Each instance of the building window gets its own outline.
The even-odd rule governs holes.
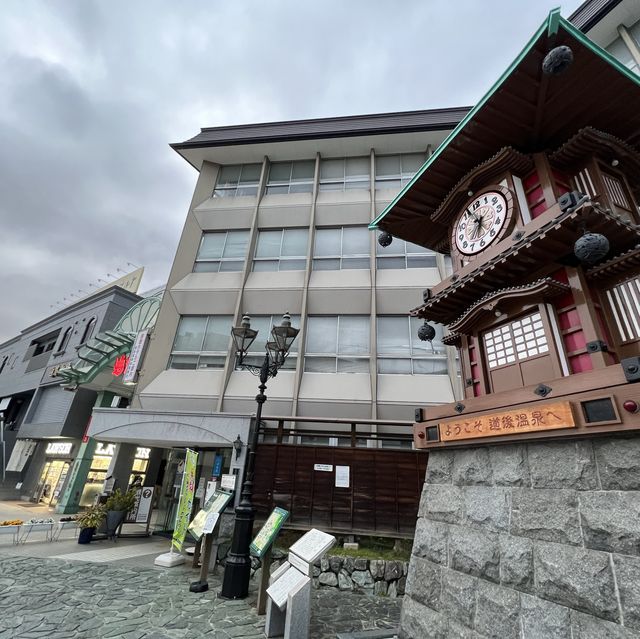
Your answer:
[[[255,164],[233,165],[221,167],[213,194],[214,197],[257,196],[261,170],[261,164],[257,163]]]
[[[342,316],[309,316],[308,321],[305,356],[305,372],[334,373],[369,373],[370,335],[370,316]]]
[[[33,357],[49,352],[53,350],[58,338],[59,330],[54,333],[43,337],[33,341],[30,345],[35,346],[33,353]]]
[[[306,266],[306,260],[308,236],[308,229],[260,230],[257,242],[253,267],[253,271],[273,271],[304,270]]]
[[[385,374],[431,374],[444,375],[448,374],[447,360],[445,347],[442,342],[442,329],[441,325],[435,325],[436,336],[431,343],[420,341],[417,336],[418,330],[423,321],[418,318],[403,316],[382,316],[377,318],[377,344],[378,358],[377,363],[378,373]]]
[[[65,351],[68,345],[73,329],[72,327],[68,327],[64,333],[57,351],[61,353]]]
[[[366,227],[344,227],[329,229],[316,229],[313,265],[314,270],[368,269],[370,269],[370,233]]]
[[[485,333],[483,337],[487,358],[487,363],[490,370],[496,368],[548,353],[549,347],[544,327],[540,313],[535,313],[519,320],[507,324]]]
[[[424,155],[420,154],[404,154],[402,155],[378,156],[375,163],[376,170],[375,185],[375,190],[398,190],[408,184],[424,162]]]
[[[178,326],[169,363],[169,368],[176,369],[193,369],[223,368],[226,358],[231,337],[231,330],[233,322],[232,316],[182,316]]]
[[[428,249],[415,244],[394,238],[391,244],[387,247],[383,247],[376,243],[377,261],[377,269],[397,269],[420,268],[437,268],[436,253]]]
[[[261,316],[251,315],[251,328],[258,331],[258,335],[252,344],[244,361],[245,363],[260,366],[264,360],[266,344],[271,338],[271,330],[274,325],[280,325],[282,321],[282,315]],[[282,368],[284,370],[295,370],[299,348],[298,339],[295,339],[290,349],[289,354]],[[300,316],[291,315],[292,326],[296,328],[300,328]]]
[[[96,317],[92,317],[89,321],[86,326],[82,337],[81,344],[86,343],[92,336],[95,328],[96,322]]]
[[[7,356],[4,356],[0,365],[0,374],[2,373],[6,365],[9,358],[8,354]]]
[[[194,268],[194,272],[222,272],[241,271],[245,261],[249,231],[236,231],[203,233]]]
[[[320,178],[319,191],[342,191],[354,189],[370,189],[370,161],[369,157],[358,157],[356,158],[328,159],[321,161],[320,170]]]
[[[280,162],[271,164],[266,189],[266,194],[312,193],[313,188],[314,177],[315,171],[315,160],[302,160],[304,161]]]

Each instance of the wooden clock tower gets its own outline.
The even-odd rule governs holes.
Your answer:
[[[422,449],[495,441],[581,436],[640,429],[640,343],[640,79],[554,12],[499,81],[432,155],[412,181],[370,227],[451,255],[452,276],[424,293],[423,303],[410,314],[446,326],[445,343],[458,347],[464,398],[454,404],[417,408],[413,441]]]

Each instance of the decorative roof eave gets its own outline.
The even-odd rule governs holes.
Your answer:
[[[587,278],[591,280],[609,280],[619,278],[624,278],[637,275],[640,270],[640,244],[588,270],[586,273]]]
[[[587,202],[577,208],[559,212],[553,216],[550,211],[545,214],[548,218],[544,223],[531,229],[517,240],[513,237],[503,240],[497,245],[493,256],[460,276],[455,274],[439,285],[435,294],[422,305],[410,311],[410,315],[447,325],[457,319],[461,308],[469,307],[477,301],[479,294],[496,291],[506,283],[521,281],[531,273],[549,263],[549,255],[555,255],[555,262],[572,253],[574,241],[581,235],[586,220],[590,231],[606,234],[615,250],[626,250],[640,241],[640,228],[593,202]]]
[[[621,139],[610,134],[591,127],[584,127],[549,156],[550,163],[560,168],[573,168],[590,154],[594,154],[608,163],[614,160],[623,161],[625,173],[636,196],[640,194],[640,153],[630,145]]]
[[[454,333],[468,334],[470,329],[474,327],[485,313],[493,312],[498,304],[510,300],[521,298],[545,298],[553,297],[567,291],[570,287],[566,284],[557,281],[550,277],[545,277],[531,283],[517,286],[503,288],[486,294],[471,306],[457,319],[448,325],[448,329]]]
[[[519,55],[487,93],[439,146],[410,182],[370,225],[369,229],[381,228],[400,238],[428,246],[442,242],[446,229],[429,221],[429,217],[462,174],[507,144],[526,153],[538,151],[560,144],[581,127],[588,125],[607,129],[632,144],[637,143],[640,133],[640,78],[593,42],[559,15],[559,9],[554,9]],[[570,45],[574,52],[574,64],[559,77],[542,76],[541,62],[547,52],[557,45]],[[601,98],[603,92],[609,97],[605,102]]]
[[[496,154],[467,173],[449,193],[430,218],[442,224],[447,224],[452,217],[459,213],[462,206],[469,198],[469,190],[474,191],[478,188],[485,186],[489,181],[496,178],[509,169],[517,174],[524,174],[533,168],[533,159],[521,153],[510,147],[504,147]]]

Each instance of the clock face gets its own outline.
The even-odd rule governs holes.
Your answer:
[[[458,219],[454,230],[456,247],[461,254],[468,255],[474,255],[484,250],[498,237],[505,224],[507,216],[507,203],[504,195],[497,191],[486,191],[470,202]]]

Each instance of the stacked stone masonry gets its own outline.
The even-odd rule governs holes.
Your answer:
[[[415,639],[463,637],[513,639],[628,639],[640,637],[640,437],[628,437],[441,450],[430,453],[402,610],[401,637]]]

